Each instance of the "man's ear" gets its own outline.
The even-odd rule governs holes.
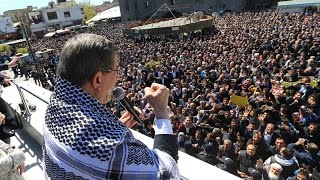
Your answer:
[[[90,81],[93,88],[95,89],[99,89],[101,87],[102,79],[102,75],[103,75],[101,71],[97,71],[93,76],[91,79],[91,81]]]

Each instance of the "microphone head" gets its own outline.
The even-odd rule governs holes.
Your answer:
[[[122,100],[124,97],[124,92],[123,88],[119,87],[117,87],[113,89],[112,93],[113,97],[117,100]]]

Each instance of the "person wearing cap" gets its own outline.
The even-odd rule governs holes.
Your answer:
[[[278,163],[283,169],[283,171],[279,174],[285,179],[289,177],[294,176],[294,172],[299,169],[299,165],[295,157],[294,156],[293,152],[290,148],[286,147],[284,147],[280,150],[280,154],[277,154],[268,158],[264,163],[264,166],[273,164],[274,163]]]
[[[183,132],[179,132],[178,135],[177,140],[178,144],[178,148],[184,147],[184,144],[186,140],[186,137],[184,133]]]
[[[283,170],[283,168],[277,163],[272,163],[272,164],[264,166],[263,169],[263,173],[262,180],[286,180],[281,176],[280,175]]]

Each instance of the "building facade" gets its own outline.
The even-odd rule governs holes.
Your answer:
[[[39,10],[28,13],[28,16],[31,22],[30,27],[31,31],[38,37],[42,37],[43,35],[47,33],[48,30],[53,30],[64,29],[65,27],[77,25],[81,25],[84,17],[83,9],[82,6],[76,5],[72,6],[62,7],[58,6],[54,6]]]
[[[26,16],[29,12],[32,12],[33,8],[32,6],[27,6],[27,8],[21,9],[10,10],[3,12],[4,16],[9,17],[11,17],[13,22],[14,23],[18,23],[19,21],[28,22],[28,20]]]
[[[126,21],[146,19],[152,16],[152,14],[156,12],[165,2],[172,11],[183,13],[190,13],[201,10],[207,13],[218,12],[222,10],[241,11],[248,9],[256,9],[259,4],[262,7],[266,6],[266,3],[271,0],[119,0],[119,3],[121,12],[121,16],[122,21]],[[164,12],[169,13],[166,9],[162,8],[165,10],[160,12]]]
[[[41,15],[42,13],[43,21],[48,25],[46,26],[50,26],[55,29],[63,29],[68,26],[71,26],[81,24],[84,17],[83,10],[81,6],[73,6],[69,7],[58,7],[46,9],[41,10]]]
[[[7,40],[14,39],[17,35],[16,29],[14,27],[13,22],[11,17],[1,17],[0,20],[0,40]]]

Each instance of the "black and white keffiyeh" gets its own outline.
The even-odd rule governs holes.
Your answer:
[[[107,108],[85,91],[58,76],[56,84],[55,91],[52,96],[45,116],[44,135],[44,147],[43,147],[45,171],[47,179],[161,179],[163,176],[163,172],[169,172],[172,179],[179,178],[179,173],[175,161],[167,154],[158,150],[151,150],[139,140],[135,139],[129,129],[110,113]]]

